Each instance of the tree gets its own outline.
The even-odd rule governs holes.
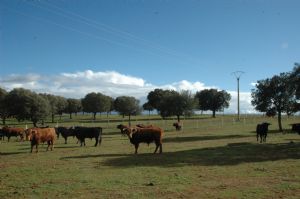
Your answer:
[[[67,99],[63,97],[59,96],[56,97],[57,101],[57,105],[56,103],[57,107],[57,112],[60,117],[60,121],[62,116],[62,115],[66,109],[68,104]]]
[[[82,106],[81,105],[81,101],[77,99],[74,99],[71,98],[67,99],[67,105],[65,109],[65,112],[69,114],[70,115],[70,119],[72,119],[72,113],[76,113],[75,114],[80,111]]]
[[[149,92],[147,97],[149,105],[150,105],[155,109],[158,111],[160,111],[160,108],[161,102],[164,96],[168,95],[171,91],[168,90],[156,89],[153,91]]]
[[[95,93],[93,92],[88,94],[82,99],[82,103],[83,109],[85,112],[89,112],[93,113],[93,118],[95,121],[97,112],[107,112],[110,110],[111,106],[110,104],[111,102],[108,96],[106,96],[100,93]]]
[[[210,110],[213,112],[212,116],[213,118],[217,117],[215,115],[216,111],[220,111],[224,109],[229,107],[229,102],[231,98],[230,94],[223,90],[221,91],[216,90],[218,89],[205,89],[201,91],[196,93],[195,98],[197,101],[198,99],[198,108],[203,111],[207,111]]]
[[[180,122],[180,116],[185,115],[189,115],[191,114],[194,107],[194,99],[193,97],[189,91],[183,91],[179,93],[175,91],[171,91],[169,92],[165,92],[165,94],[162,98],[162,100],[160,106],[160,114],[163,118],[175,115],[177,117],[177,121]]]
[[[279,75],[274,75],[271,79],[267,78],[268,79],[258,81],[255,89],[252,90],[252,100],[251,102],[255,109],[259,111],[264,112],[273,108],[277,111],[279,131],[283,132],[282,125],[281,121],[282,113],[292,110],[292,105],[296,103],[296,91],[294,87],[290,83],[291,77],[289,73],[282,73]]]
[[[58,106],[57,108],[58,103],[58,99],[57,96],[56,96],[49,94],[41,94],[39,95],[43,97],[47,100],[48,100],[50,107],[50,111],[51,115],[52,123],[54,123],[54,118],[55,114],[59,113],[58,112]]]
[[[139,105],[139,100],[135,99],[134,97],[126,96],[120,96],[115,99],[114,104],[115,110],[120,113],[120,114],[124,116],[124,115],[128,115],[129,117],[129,127],[131,124],[131,115],[136,115],[140,114],[141,110],[141,108]]]
[[[0,89],[0,116],[2,120],[3,125],[7,124],[6,123],[6,118],[9,117],[9,113],[8,108],[6,104],[6,100],[5,99],[8,93],[7,92],[7,91],[1,88]]]
[[[38,121],[42,121],[49,115],[50,111],[50,107],[48,101],[46,100],[42,97],[37,94],[26,89],[21,88],[17,88],[9,92],[6,99],[6,103],[10,114],[15,117],[19,121],[28,120],[32,121],[34,126],[37,126]]]
[[[144,103],[142,107],[144,108],[142,109],[149,111],[149,115],[150,117],[150,112],[154,110],[154,107],[152,106],[151,105],[149,102],[145,102],[147,103]]]

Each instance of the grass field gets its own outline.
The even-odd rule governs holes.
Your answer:
[[[105,129],[101,146],[94,147],[94,140],[86,140],[87,147],[80,147],[73,138],[68,138],[68,144],[64,144],[63,138],[58,139],[53,151],[46,152],[46,145],[40,147],[40,153],[30,153],[30,142],[18,142],[13,136],[10,142],[0,140],[0,198],[160,198],[296,198],[300,198],[300,136],[287,130],[283,133],[279,133],[276,119],[253,116],[242,117],[241,122],[236,122],[232,116],[218,116],[214,120],[208,116],[199,116],[183,120],[183,128],[182,132],[176,132],[172,126],[173,119],[169,120],[161,120],[158,116],[133,118],[133,124],[140,123],[150,123],[160,126],[165,129],[163,144],[163,154],[152,154],[155,144],[140,144],[139,155],[134,155],[134,147],[129,142],[128,138],[121,135],[115,125],[127,122],[118,116],[110,116],[109,120],[104,116],[100,117],[94,122],[90,120],[91,116],[78,116],[70,120],[66,117],[58,124],[65,126],[77,125],[92,126],[101,126]],[[257,143],[254,131],[257,123],[263,121],[272,122],[266,143]],[[290,129],[289,123],[300,122],[299,116],[291,118],[283,118],[283,125],[284,129]],[[9,125],[25,126],[26,123],[18,123],[14,121],[8,121]]]

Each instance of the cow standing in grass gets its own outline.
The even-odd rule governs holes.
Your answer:
[[[75,127],[73,131],[77,138],[81,143],[81,147],[84,144],[85,147],[85,138],[95,138],[96,141],[95,146],[95,148],[98,144],[100,145],[102,141],[102,128],[100,127]]]
[[[8,142],[10,141],[10,137],[14,136],[15,137],[20,137],[20,140],[23,141],[24,139],[24,135],[25,129],[23,128],[16,127],[12,127],[4,126],[2,129],[2,134],[8,138]]]
[[[296,123],[294,124],[290,124],[292,125],[292,129],[290,130],[297,132],[300,136],[300,123]]]
[[[140,143],[147,143],[148,145],[153,142],[155,142],[156,146],[156,148],[154,152],[155,154],[157,151],[159,147],[160,149],[159,153],[162,153],[162,142],[163,130],[158,127],[146,128],[140,128],[136,127],[134,128],[124,128],[122,132],[126,133],[132,145],[133,144],[135,147],[135,154],[137,154],[138,148]]]
[[[257,140],[258,142],[260,136],[260,143],[265,142],[266,142],[266,139],[268,131],[268,126],[272,124],[265,122],[264,122],[260,124],[257,124],[256,131]]]
[[[65,140],[65,144],[67,144],[67,138],[71,136],[73,136],[73,139],[76,135],[74,129],[71,127],[59,127],[55,128],[57,136],[59,136],[60,133],[61,135]]]
[[[176,122],[174,123],[173,124],[173,125],[176,129],[176,131],[180,131],[182,126],[181,126],[180,122]]]
[[[56,139],[56,133],[54,128],[32,128],[26,130],[26,139],[31,141],[31,154],[35,145],[36,147],[36,154],[38,151],[38,145],[41,143],[47,142],[48,146],[47,145],[47,150],[48,152],[50,145],[51,147],[51,152],[53,149],[54,142]]]

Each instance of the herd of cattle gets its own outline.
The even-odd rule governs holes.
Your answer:
[[[0,140],[4,139],[5,135],[8,139],[8,143],[12,136],[16,137],[20,137],[20,141],[24,141],[24,139],[29,140],[31,144],[31,154],[35,145],[36,149],[36,152],[38,152],[38,144],[47,142],[47,152],[50,146],[53,151],[53,146],[56,139],[61,135],[64,139],[67,145],[67,138],[71,136],[77,138],[81,146],[85,145],[85,138],[96,139],[95,146],[100,145],[102,140],[102,127],[65,127],[51,128],[47,127],[37,128],[31,128],[27,129],[14,127],[10,127],[4,126],[0,131]],[[154,153],[156,153],[159,147],[159,153],[162,153],[162,142],[163,130],[159,127],[151,125],[147,125],[139,124],[133,127],[128,126],[120,124],[117,127],[123,135],[128,136],[130,143],[135,146],[135,154],[137,154],[139,145],[141,143],[147,143],[148,145],[153,142],[155,143],[156,147]],[[268,126],[272,124],[265,122],[257,125],[256,129],[256,133],[257,141],[264,142],[266,142],[266,139],[268,131]],[[292,124],[292,131],[296,131],[300,136],[300,123],[295,123],[297,124]],[[181,130],[181,124],[177,122],[173,124],[177,131]]]

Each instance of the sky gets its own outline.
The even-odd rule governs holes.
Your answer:
[[[212,88],[228,91],[231,95],[230,107],[224,112],[235,113],[237,108],[237,80],[234,72],[240,71],[240,103],[241,113],[251,113],[256,112],[251,105],[251,92],[258,80],[269,78],[282,72],[288,72],[292,70],[295,62],[300,62],[300,24],[299,0],[154,0],[0,0],[0,86],[8,91],[20,87],[43,93],[49,93],[74,98],[83,98],[88,92],[99,92],[114,97],[125,95],[137,97],[144,104],[148,93],[156,88],[177,90],[189,90],[193,93]]]

